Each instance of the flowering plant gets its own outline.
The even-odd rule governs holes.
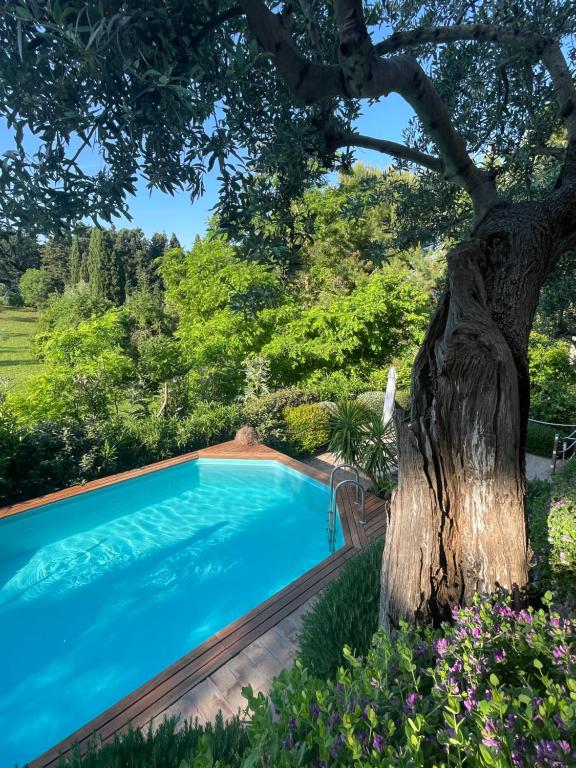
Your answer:
[[[268,700],[261,694],[256,697],[248,687],[245,692],[252,715],[249,737],[252,747],[244,768],[260,766],[330,768],[337,766],[403,767],[493,766],[497,768],[576,765],[576,624],[550,610],[551,594],[544,596],[545,609],[515,611],[507,600],[476,600],[472,607],[454,610],[454,623],[443,632],[402,627],[393,641],[382,632],[376,634],[365,663],[346,650],[347,668],[339,669],[335,682],[313,678],[299,662],[292,671],[285,670],[275,681]]]

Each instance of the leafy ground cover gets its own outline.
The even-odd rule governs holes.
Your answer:
[[[0,306],[0,377],[8,379],[9,385],[13,385],[15,389],[21,388],[28,378],[42,371],[42,365],[34,355],[31,343],[32,338],[36,331],[38,314],[34,309]]]

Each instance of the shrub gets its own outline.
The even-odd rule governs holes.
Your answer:
[[[248,745],[247,735],[238,717],[225,722],[219,712],[213,725],[186,722],[177,730],[177,722],[175,718],[164,721],[155,731],[150,727],[146,733],[131,728],[127,733],[115,737],[112,743],[102,745],[94,744],[83,758],[76,752],[60,761],[59,768],[123,768],[127,766],[133,768],[239,768]]]
[[[19,425],[18,442],[12,441],[10,453],[5,462],[5,481],[3,485],[3,503],[10,503],[30,498],[75,484],[95,476],[90,470],[97,461],[96,457],[102,448],[102,441],[99,435],[90,432],[85,425],[57,422],[41,422],[31,426]],[[88,455],[93,456],[83,470],[83,458]]]
[[[550,458],[552,457],[553,448],[556,431],[554,428],[545,426],[534,422],[528,422],[526,442],[526,452],[545,457]]]
[[[251,398],[244,403],[243,407],[244,423],[255,428],[260,441],[273,445],[282,446],[286,440],[286,427],[284,419],[284,412],[285,408],[311,402],[315,399],[312,393],[297,387],[291,387],[277,390],[261,396]]]
[[[287,439],[295,446],[298,451],[305,453],[312,453],[322,447],[327,445],[330,436],[329,427],[329,416],[326,410],[317,404],[312,403],[285,408],[284,415],[286,426]]]
[[[40,308],[46,307],[49,295],[55,291],[55,281],[50,273],[41,269],[31,268],[25,271],[19,281],[19,286],[25,305]]]
[[[472,607],[453,611],[454,625],[444,628],[446,632],[400,627],[393,641],[383,632],[377,633],[365,664],[346,651],[347,669],[340,669],[334,682],[315,679],[299,661],[291,672],[286,670],[274,681],[269,697],[276,712],[271,711],[265,696],[254,697],[250,689],[245,690],[253,717],[249,733],[252,748],[246,766],[285,768],[289,766],[353,766],[427,768],[431,766],[509,767],[573,765],[576,758],[576,682],[572,676],[576,657],[576,625],[548,610],[513,611],[508,601],[478,599]]]
[[[241,406],[237,404],[224,404],[209,402],[201,402],[196,404],[193,412],[188,418],[176,420],[174,425],[176,434],[178,452],[187,452],[232,439],[236,430],[242,425],[243,415]]]
[[[331,434],[329,446],[330,451],[334,452],[343,462],[354,464],[358,464],[363,443],[366,423],[371,412],[365,404],[357,400],[339,402],[329,408],[330,423],[329,421]]]
[[[326,587],[311,612],[303,616],[300,638],[300,659],[311,674],[324,679],[334,678],[339,667],[345,665],[344,646],[350,647],[356,655],[363,656],[367,653],[378,624],[381,567],[383,542],[378,541],[346,563],[337,578]]]
[[[315,399],[326,401],[341,400],[349,399],[354,397],[359,393],[366,389],[366,381],[350,371],[336,371],[329,373],[318,371],[310,376],[304,381],[304,385],[315,394]]]
[[[19,289],[17,288],[11,288],[6,291],[3,297],[3,303],[8,306],[13,307],[24,307],[24,299]]]
[[[570,344],[563,340],[553,340],[543,334],[533,331],[530,337],[529,358],[529,365],[531,385],[531,413],[533,417],[544,421],[573,423],[576,419],[576,366],[570,358]]]
[[[358,394],[357,400],[365,405],[372,411],[380,415],[382,415],[385,396],[385,391],[369,391]]]

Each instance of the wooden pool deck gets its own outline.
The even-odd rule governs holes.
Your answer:
[[[213,687],[220,677],[223,683],[216,688],[221,692],[224,687],[223,710],[232,709],[225,699],[232,689],[238,694],[239,674],[229,676],[230,670],[223,667],[236,656],[248,674],[253,664],[254,678],[258,677],[258,654],[263,658],[275,655],[277,664],[283,661],[270,644],[275,635],[282,647],[282,635],[295,647],[297,630],[294,621],[320,590],[333,579],[346,561],[373,541],[385,534],[387,522],[387,502],[366,493],[365,524],[359,522],[354,490],[349,487],[339,497],[339,509],[345,545],[295,581],[219,632],[29,764],[29,768],[56,768],[60,760],[76,743],[82,751],[93,737],[105,742],[130,725],[141,728],[178,712],[186,716],[192,712],[190,702],[198,702],[198,692]],[[50,503],[201,457],[226,459],[273,460],[327,484],[329,480],[328,474],[262,445],[247,447],[232,441],[127,472],[101,479],[0,510],[0,518],[10,516]],[[285,643],[283,652],[287,663],[293,655]]]

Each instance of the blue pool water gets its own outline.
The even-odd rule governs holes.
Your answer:
[[[327,532],[328,489],[323,485],[276,462],[198,459],[0,520],[0,767],[5,768],[33,759],[234,620],[282,588],[329,555]],[[336,546],[342,546],[342,533],[338,530]]]

